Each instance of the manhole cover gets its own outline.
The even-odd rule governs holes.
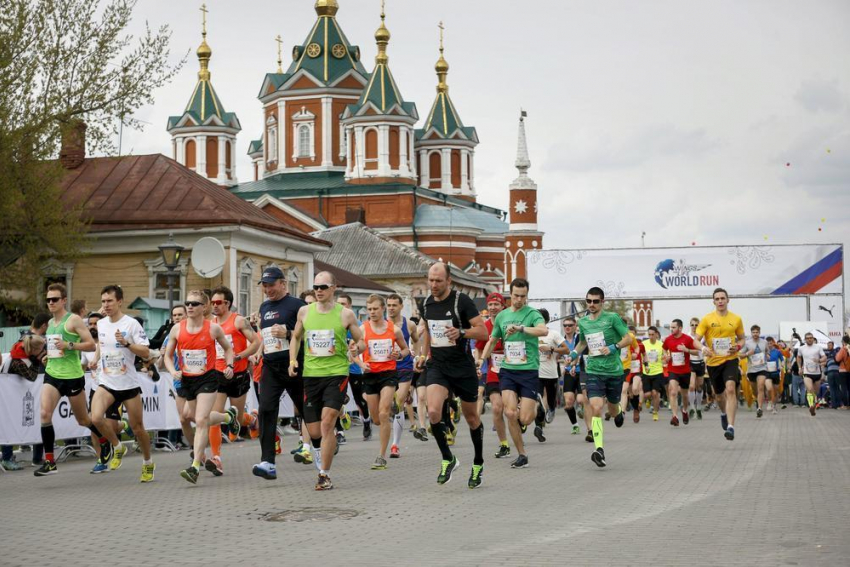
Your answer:
[[[277,522],[316,522],[338,520],[347,520],[355,517],[359,514],[356,510],[331,508],[305,508],[301,509],[286,510],[279,512],[268,513],[261,516],[262,520]]]

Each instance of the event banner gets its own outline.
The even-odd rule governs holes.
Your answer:
[[[562,250],[537,250],[529,252],[527,258],[527,272],[531,287],[528,294],[531,299],[583,298],[590,287],[599,286],[605,291],[606,297],[636,299],[708,297],[716,287],[724,287],[732,296],[757,295],[843,294],[843,246],[839,244],[814,245],[728,246],[665,248]]]

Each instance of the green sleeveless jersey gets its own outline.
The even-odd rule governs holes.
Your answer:
[[[65,350],[62,355],[58,356],[59,350],[52,347],[60,339],[66,342],[80,342],[80,335],[66,331],[66,324],[72,313],[67,313],[57,325],[51,318],[46,334],[48,353],[45,372],[54,378],[61,379],[75,379],[83,377],[84,373],[81,363],[81,351],[73,350]]]
[[[348,354],[348,344],[346,338],[346,330],[342,323],[341,317],[343,306],[337,303],[329,313],[320,313],[317,309],[317,302],[308,306],[307,314],[303,320],[304,334],[304,362],[303,377],[347,376],[349,368]]]

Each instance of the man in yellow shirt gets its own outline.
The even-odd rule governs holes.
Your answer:
[[[734,440],[734,425],[737,406],[737,386],[740,380],[740,372],[737,353],[745,341],[744,327],[741,318],[728,310],[728,293],[723,288],[716,288],[712,294],[715,311],[703,317],[696,330],[695,343],[705,338],[705,345],[702,349],[707,358],[706,364],[718,406],[721,411],[721,422],[726,439]]]

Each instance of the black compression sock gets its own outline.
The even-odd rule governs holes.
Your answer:
[[[575,407],[571,408],[568,408],[566,411],[570,420],[572,425],[576,425],[577,423],[577,417]]]
[[[477,429],[470,428],[470,432],[474,448],[474,465],[483,465],[484,461],[483,456],[483,424],[480,423]]]
[[[44,452],[52,454],[54,452],[55,438],[55,432],[54,428],[52,424],[41,425],[41,431],[42,443],[44,447]]]
[[[453,456],[446,440],[446,426],[441,422],[437,423],[431,423],[432,434],[437,443],[442,455],[443,460],[452,460]]]

